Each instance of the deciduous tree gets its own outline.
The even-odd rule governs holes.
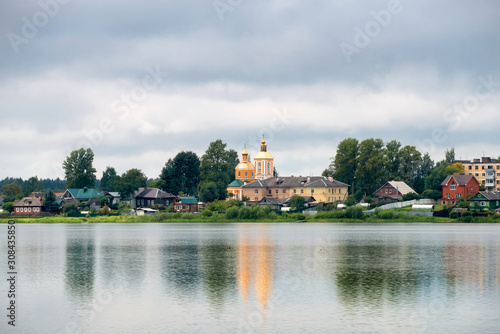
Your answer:
[[[162,189],[175,194],[183,193],[192,195],[196,195],[199,181],[200,179],[200,160],[194,152],[188,151],[182,151],[176,155],[173,159],[169,159],[162,170],[160,176],[161,180],[166,181],[162,188]]]
[[[94,154],[90,148],[86,149],[82,148],[81,149],[72,151],[63,163],[63,168],[64,170],[68,188],[82,188],[86,187],[90,188],[94,187],[96,179],[96,170],[93,166]]]

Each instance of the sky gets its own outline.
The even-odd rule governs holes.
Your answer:
[[[90,147],[95,155],[94,165],[99,179],[106,166],[113,166],[119,174],[138,167],[150,178],[157,178],[167,160],[182,151],[193,151],[201,157],[211,141],[220,139],[231,149],[241,152],[245,143],[251,157],[257,153],[263,133],[280,175],[320,175],[335,154],[338,143],[345,138],[396,140],[430,154],[435,161],[443,160],[445,149],[454,147],[457,160],[499,156],[500,90],[500,2],[496,0],[391,1],[205,0],[100,1],[62,0],[3,0],[0,5],[0,177],[19,177],[64,178],[62,163],[72,150]]]

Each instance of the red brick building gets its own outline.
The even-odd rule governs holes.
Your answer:
[[[466,198],[468,194],[475,194],[479,192],[479,182],[474,176],[470,175],[450,175],[441,183],[442,189],[442,204],[454,204],[462,197]]]

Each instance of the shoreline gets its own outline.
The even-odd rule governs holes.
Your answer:
[[[94,217],[90,218],[82,217],[54,217],[32,218],[4,218],[0,219],[0,224],[6,224],[13,219],[16,224],[60,224],[64,223],[71,224],[89,224],[112,223],[205,223],[209,224],[218,223],[239,223],[243,222],[248,223],[373,223],[371,224],[383,223],[464,223],[457,219],[453,219],[442,217],[426,217],[424,220],[422,216],[412,216],[411,220],[399,217],[392,219],[382,219],[377,217],[361,219],[340,218],[338,219],[314,219],[314,217],[308,217],[304,220],[290,219],[251,219],[247,220],[243,219],[228,219],[220,217],[203,217],[163,219],[153,216],[127,216],[123,217],[111,216],[105,216],[101,217]],[[491,220],[482,219],[468,223],[500,223],[498,220]]]

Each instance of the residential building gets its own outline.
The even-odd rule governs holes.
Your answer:
[[[260,202],[264,197],[287,198],[296,195],[304,197],[314,197],[317,202],[322,202],[326,203],[333,202],[344,201],[348,194],[348,185],[341,182],[337,181],[330,177],[329,178],[321,176],[297,177],[291,176],[289,177],[272,177],[262,180],[258,179],[253,182],[246,184],[242,186],[242,195],[248,197],[253,202]]]
[[[198,200],[194,197],[178,197],[174,199],[174,212],[197,212],[198,210]]]
[[[480,159],[473,159],[472,161],[466,160],[456,160],[455,162],[461,163],[463,166],[463,170],[462,172],[466,175],[471,175],[475,177],[478,181],[480,185],[484,186],[486,191],[500,191],[500,160],[487,157],[483,157]]]
[[[43,208],[43,204],[41,198],[31,197],[24,197],[24,198],[18,201],[13,205],[14,209],[14,214],[19,215],[36,215],[42,212]]]
[[[133,200],[131,202],[131,207],[133,208],[158,205],[161,206],[167,206],[174,202],[176,197],[172,194],[157,188],[149,188],[140,188],[134,192]]]
[[[478,193],[473,196],[470,200],[470,208],[473,209],[481,210],[483,209],[494,210],[500,207],[500,192],[483,191],[479,191]]]
[[[67,189],[59,198],[66,200],[74,199],[80,202],[86,202],[90,200],[96,199],[105,195],[101,192],[95,189],[84,187],[86,188],[74,189]]]
[[[441,183],[442,189],[442,198],[441,200],[442,204],[452,205],[456,203],[461,197],[467,198],[467,195],[472,194],[476,194],[479,190],[479,182],[474,176],[470,175],[463,175],[455,174],[447,176],[445,180]]]
[[[265,196],[264,198],[260,200],[257,204],[263,206],[267,206],[272,210],[281,210],[286,211],[287,206],[289,210],[289,207],[290,197],[278,198]],[[307,196],[305,197],[304,198],[304,202],[305,206],[309,206],[312,203],[316,202],[316,201],[313,197]]]
[[[416,193],[416,191],[414,190],[403,181],[396,181],[388,181],[381,187],[373,193],[373,196],[376,201],[390,202],[397,201],[401,201],[404,195],[411,193]]]

